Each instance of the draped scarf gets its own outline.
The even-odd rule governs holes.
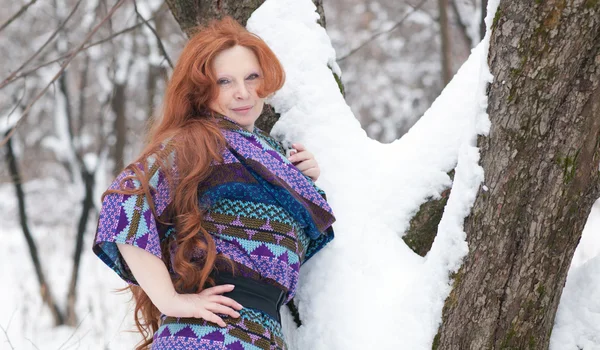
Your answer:
[[[329,229],[335,220],[332,210],[326,200],[325,193],[315,185],[311,179],[303,174],[285,157],[283,148],[280,143],[256,127],[253,132],[248,131],[232,120],[220,115],[215,117],[227,142],[227,148],[222,152],[223,162],[214,162],[211,166],[212,176],[200,184],[199,193],[201,207],[208,208],[221,198],[238,199],[276,204],[282,207],[299,223],[310,238],[316,239]]]

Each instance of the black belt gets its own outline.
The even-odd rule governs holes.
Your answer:
[[[224,293],[223,295],[232,299],[239,303],[245,308],[250,308],[259,310],[269,315],[281,324],[280,309],[286,298],[286,293],[279,288],[269,284],[241,276],[234,276],[221,273],[214,276],[216,285],[229,284],[235,285],[235,288],[230,292]]]

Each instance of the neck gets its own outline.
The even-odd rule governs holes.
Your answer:
[[[247,126],[243,126],[239,124],[239,123],[227,116],[217,112],[213,112],[214,116],[236,126],[237,127],[253,133],[255,128],[254,124]]]

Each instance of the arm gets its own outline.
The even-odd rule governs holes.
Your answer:
[[[162,168],[155,168],[149,182],[152,189],[151,197],[156,209],[152,211],[148,199],[144,194],[130,193],[110,192],[105,195],[99,217],[98,227],[93,248],[94,253],[123,279],[130,284],[138,284],[144,291],[159,311],[166,315],[176,317],[192,317],[201,318],[225,326],[223,320],[214,313],[240,317],[234,309],[241,309],[241,305],[219,294],[233,290],[233,286],[219,286],[208,288],[197,294],[180,294],[175,291],[170,274],[162,259],[162,244],[168,235],[172,234],[174,229],[171,224],[164,224],[172,221],[170,217],[156,218],[164,214],[169,215],[166,210],[171,200],[170,186]],[[140,182],[130,179],[122,184],[122,180],[133,175],[132,169],[127,169],[116,178],[109,190],[139,189]],[[146,165],[136,164],[141,171],[152,170],[155,160],[150,156]],[[172,168],[173,174],[176,174],[176,168]]]
[[[145,292],[157,308],[164,314],[169,314],[169,301],[173,299],[177,293],[174,288],[168,271],[163,261],[154,255],[142,249],[129,244],[118,243],[117,247],[130,269],[139,285]]]
[[[234,290],[234,285],[222,285],[208,288],[197,294],[180,294],[175,291],[168,271],[163,261],[154,255],[140,248],[127,244],[118,244],[117,245],[119,251],[128,265],[137,282],[160,312],[168,316],[177,317],[190,317],[201,318],[215,323],[225,328],[225,323],[216,313],[225,314],[236,318],[241,315],[233,309],[241,310],[243,306],[229,298],[225,297],[220,294]]]

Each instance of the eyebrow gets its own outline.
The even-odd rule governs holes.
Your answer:
[[[233,77],[232,75],[223,73],[224,74],[216,74],[216,78],[218,79],[225,78],[229,78]],[[259,71],[254,70],[244,75],[246,77],[253,74],[261,75],[262,73]]]

